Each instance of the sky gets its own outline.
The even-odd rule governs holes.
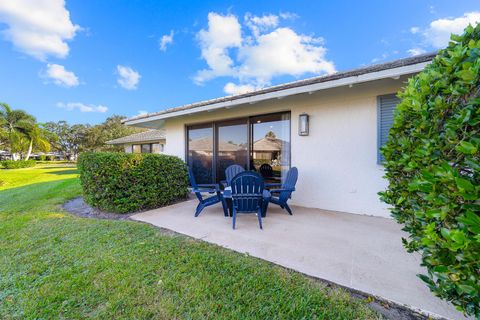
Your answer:
[[[110,115],[133,116],[212,98],[245,92],[278,84],[434,51],[447,46],[450,33],[460,33],[468,23],[480,22],[480,0],[433,1],[419,0],[389,1],[227,1],[79,0],[0,0],[0,101],[33,114],[41,122],[65,120],[71,123],[101,123]]]

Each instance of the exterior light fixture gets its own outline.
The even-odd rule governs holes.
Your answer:
[[[309,115],[305,113],[303,113],[299,115],[299,135],[302,136],[308,136],[309,134]]]

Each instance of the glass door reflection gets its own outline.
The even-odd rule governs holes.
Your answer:
[[[229,166],[235,164],[239,165],[247,169],[248,167],[248,123],[247,119],[242,119],[238,120],[235,120],[217,123],[216,128],[217,144],[216,148],[217,152],[216,159],[216,178],[217,182],[221,181],[225,179],[225,169]]]
[[[250,119],[251,123],[251,136],[252,134],[250,169],[255,170],[261,174],[267,182],[280,182],[290,168],[290,113],[284,113],[280,114],[275,114],[253,117]]]
[[[213,126],[211,123],[206,125],[197,125],[188,127],[187,132],[187,145],[188,155],[187,153],[188,164],[192,170],[197,183],[213,183]]]

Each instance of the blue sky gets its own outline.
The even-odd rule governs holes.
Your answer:
[[[100,1],[76,0],[0,0],[0,101],[9,103],[12,107],[24,109],[37,117],[40,122],[64,120],[74,123],[98,123],[113,114],[130,116],[220,96],[242,92],[276,84],[432,51],[445,46],[450,32],[458,32],[469,22],[480,21],[480,3],[476,1],[291,1],[137,1],[105,0]]]

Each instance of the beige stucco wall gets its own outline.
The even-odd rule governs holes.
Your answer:
[[[310,94],[304,94],[282,99],[275,99],[259,103],[211,112],[206,112],[167,120],[164,126],[166,133],[165,153],[185,159],[185,126],[189,124],[282,111],[291,111],[291,127],[292,165],[299,168],[299,178],[296,191],[293,196],[292,203],[301,206],[387,217],[389,213],[385,204],[380,202],[377,193],[385,188],[386,182],[382,177],[384,168],[377,164],[377,96],[396,92],[404,85],[406,78],[388,79],[354,86],[331,89]],[[310,114],[310,136],[298,136],[298,115],[304,112]]]

